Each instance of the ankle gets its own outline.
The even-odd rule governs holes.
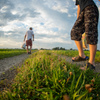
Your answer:
[[[95,66],[95,62],[89,61],[89,63]]]
[[[87,57],[83,54],[79,54],[80,57],[84,58]]]

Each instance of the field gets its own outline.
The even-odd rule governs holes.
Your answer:
[[[0,49],[0,59],[1,59],[14,56],[19,55],[27,52],[25,51],[27,50],[21,49]]]
[[[25,49],[0,49],[0,59],[3,59],[4,58],[16,56],[27,52],[26,51]],[[34,49],[33,51],[35,51]]]
[[[17,69],[18,73],[15,78],[13,83],[12,84],[9,89],[6,89],[0,93],[0,100],[63,100],[64,97],[64,100],[100,100],[100,77],[98,73],[93,74],[95,73],[94,72],[90,70],[82,71],[79,68],[79,66],[73,65],[72,64],[65,61],[65,59],[63,59],[60,57],[57,56],[59,55],[75,56],[79,53],[76,51],[59,51],[45,50],[41,50],[34,53],[26,60],[22,66],[22,67]],[[98,58],[98,56],[100,60],[100,52],[97,52],[96,59],[97,59],[96,62],[99,62]],[[89,51],[86,51],[85,54],[88,55],[89,55]],[[70,99],[65,99],[68,98]]]

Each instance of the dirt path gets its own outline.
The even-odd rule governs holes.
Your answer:
[[[86,65],[87,61],[77,62],[72,62],[72,57],[62,56],[64,55],[60,55],[58,56],[64,59],[68,62],[73,64],[80,65],[82,67]],[[96,68],[94,72],[96,72],[100,73],[100,63],[96,63]]]
[[[21,55],[7,58],[5,58],[1,60],[0,61],[0,75],[7,70],[14,66],[17,66],[18,65],[26,59],[29,55],[27,54],[21,54]]]
[[[16,75],[17,73],[16,67],[20,66],[18,67],[22,66],[23,62],[24,64],[25,59],[26,59],[30,56],[27,54],[23,54],[16,56],[2,59],[1,61],[0,59],[0,82],[1,80],[0,86],[0,90],[3,90],[3,88],[8,87],[10,86],[8,86],[11,82],[12,84],[12,81]]]

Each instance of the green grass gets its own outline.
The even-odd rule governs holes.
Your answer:
[[[0,59],[3,59],[4,58],[16,56],[27,52],[26,51],[25,49],[0,49]]]
[[[61,55],[70,56],[68,57],[73,57],[78,56],[78,51],[77,50],[73,51],[75,50],[53,50],[54,53]],[[100,51],[97,51],[96,53],[95,62],[100,62]],[[90,56],[90,55],[89,51],[84,51],[84,52],[86,56]]]
[[[40,51],[33,54],[26,60],[24,65],[20,68],[18,69],[19,73],[18,74],[14,80],[14,82],[11,87],[10,89],[7,89],[1,92],[0,95],[0,100],[63,100],[63,96],[67,94],[70,98],[70,100],[100,100],[100,77],[98,74],[94,74],[93,71],[89,70],[85,71],[81,71],[77,66],[67,62],[65,60],[54,55],[54,51]],[[85,89],[85,84],[92,84],[91,79],[95,78],[95,81],[91,87],[93,89],[89,94],[88,90]],[[68,73],[72,72],[72,75]]]

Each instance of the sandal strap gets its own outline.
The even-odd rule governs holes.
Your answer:
[[[72,61],[83,61],[90,59],[89,58],[87,55],[85,58],[83,58],[79,56],[78,56],[74,58],[74,60],[72,58]]]
[[[88,62],[87,64],[87,68],[95,70],[95,66],[93,65]]]

